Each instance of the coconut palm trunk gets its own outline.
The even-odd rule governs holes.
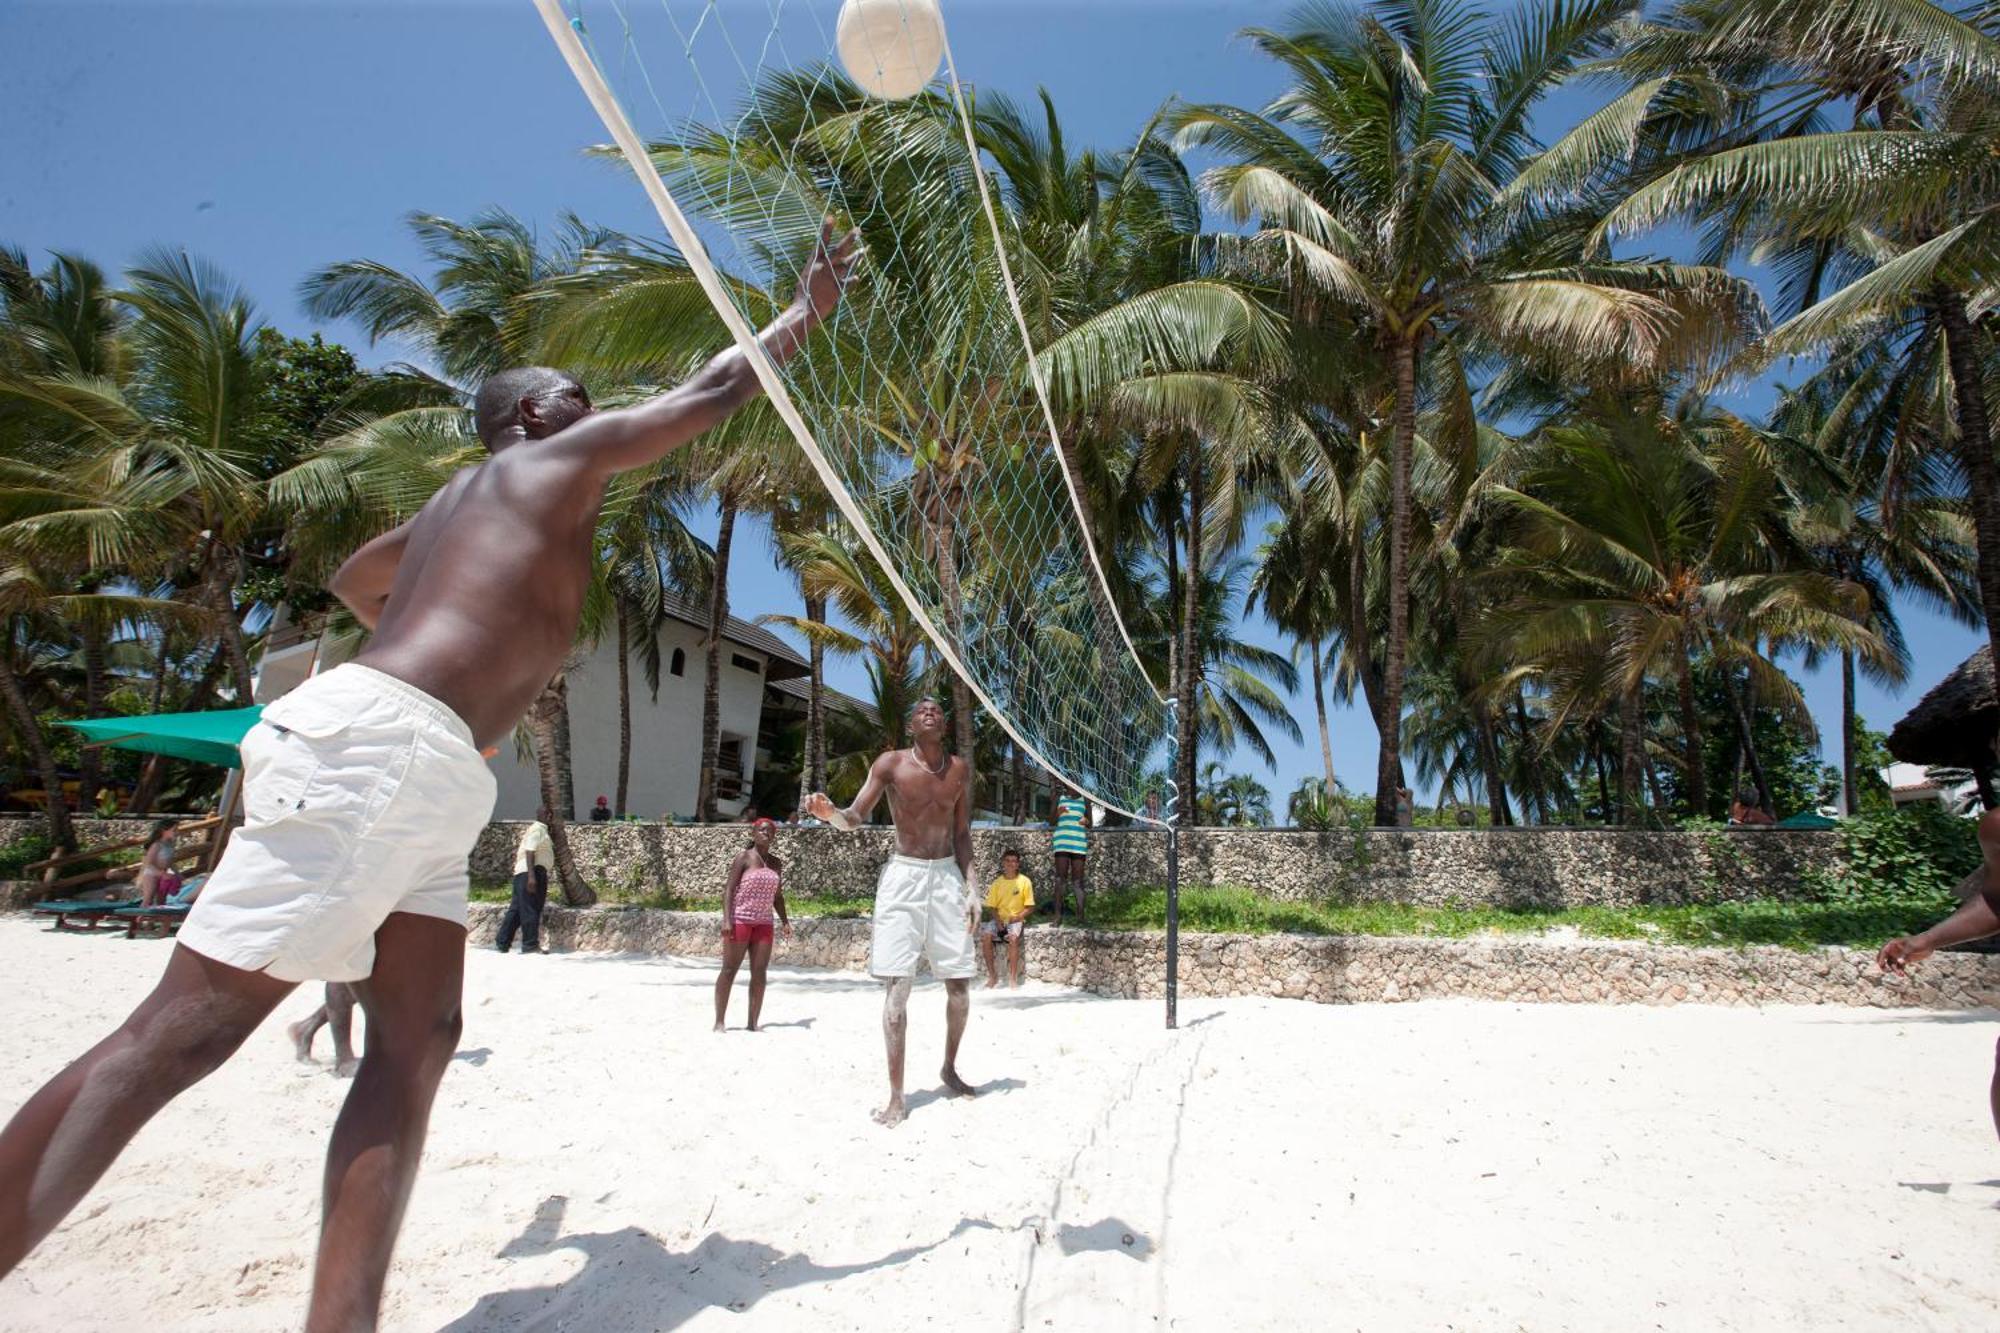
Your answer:
[[[720,754],[719,712],[721,643],[728,616],[728,567],[735,523],[739,512],[739,497],[733,487],[725,487],[720,494],[720,512],[710,593],[709,620],[705,644],[705,669],[701,759],[697,797],[697,819],[708,823],[717,820],[716,792]]]
[[[211,537],[203,569],[204,599],[215,615],[221,632],[221,646],[226,655],[238,706],[248,706],[254,702],[254,676],[242,627],[241,612],[234,597],[235,563],[234,552]]]
[[[0,650],[0,693],[44,790],[45,817],[50,843],[57,852],[74,852],[77,844],[58,769],[36,714],[15,671],[5,652]]]
[[[1751,714],[1742,694],[1738,691],[1733,669],[1725,667],[1723,671],[1723,682],[1737,726],[1741,753],[1741,762],[1747,763],[1758,793],[1758,807],[1768,813],[1775,813],[1772,808],[1773,800],[1763,764],[1755,743]]]
[[[614,800],[614,818],[623,819],[626,815],[629,784],[631,749],[631,697],[629,665],[630,638],[627,614],[621,606],[615,614],[618,669],[619,741]]]
[[[943,525],[938,552],[938,566],[941,592],[944,598],[948,624],[955,652],[962,654],[964,650],[962,591],[960,584],[955,549],[955,524],[948,509]],[[968,767],[968,802],[971,808],[978,809],[978,777],[976,762],[972,691],[955,670],[950,676],[955,750]]]
[[[803,811],[811,794],[826,790],[826,733],[824,663],[824,647],[817,635],[808,635],[809,683],[806,704],[804,750],[801,769],[798,806]],[[804,597],[806,621],[814,626],[822,625],[826,622],[827,599],[808,594]]]
[[[1981,606],[1996,664],[2000,662],[2000,462],[1996,462],[1986,396],[1986,381],[1980,369],[1987,359],[1981,336],[1971,323],[1963,296],[1942,288],[1933,300],[1944,331],[1958,424],[1957,449],[1966,478],[1975,533],[1976,566]]]
[[[105,682],[107,673],[105,628],[98,618],[93,615],[86,618],[80,629],[85,680],[85,710],[89,717],[101,717],[105,714],[106,700]],[[94,802],[103,780],[102,763],[99,748],[92,747],[82,750],[79,760],[82,799],[87,802]]]
[[[1608,784],[1604,742],[1604,729],[1601,719],[1593,719],[1591,726],[1591,753],[1594,766],[1599,799],[1599,818],[1606,824],[1616,822],[1614,809]]]
[[[1185,562],[1182,574],[1182,600],[1178,664],[1177,783],[1182,794],[1179,822],[1192,828],[1199,803],[1196,779],[1198,764],[1198,687],[1201,671],[1198,649],[1199,595],[1201,576],[1203,510],[1205,505],[1204,467],[1198,438],[1190,438],[1187,472],[1187,524],[1185,532]]]
[[[1696,818],[1707,818],[1709,811],[1705,750],[1700,710],[1695,694],[1692,662],[1686,645],[1676,655],[1678,704],[1684,745],[1684,764],[1690,814]]]
[[[1102,668],[1101,686],[1107,691],[1107,714],[1114,717],[1124,716],[1124,703],[1119,686],[1124,679],[1123,668],[1125,653],[1117,635],[1118,616],[1105,585],[1093,572],[1084,581],[1095,615],[1098,654]],[[1078,511],[1087,540],[1098,541],[1105,530],[1098,523],[1093,499],[1078,468],[1072,433],[1066,430],[1054,437],[1061,464],[1074,485]]]
[[[529,728],[535,753],[542,800],[549,816],[547,822],[560,887],[565,904],[576,907],[590,906],[597,901],[597,894],[579,875],[567,834],[567,820],[558,800],[560,787],[556,760],[556,721],[564,710],[565,678],[559,675],[539,695],[529,713]]]
[[[563,820],[573,822],[576,817],[573,758],[570,715],[567,705],[566,676],[559,676],[552,718],[553,751],[556,768],[556,802],[553,808]]]
[[[1628,686],[1621,694],[1619,702],[1620,744],[1619,798],[1620,822],[1633,826],[1642,821],[1645,754],[1644,713],[1643,713],[1642,681]]]
[[[1857,756],[1856,673],[1855,655],[1851,648],[1843,648],[1841,652],[1842,707],[1841,732],[1842,813],[1850,816],[1858,812]]]
[[[1497,736],[1491,712],[1484,703],[1474,703],[1473,708],[1479,754],[1484,774],[1490,820],[1493,827],[1511,826],[1514,822],[1508,801]]]
[[[1412,336],[1399,336],[1393,347],[1395,398],[1391,469],[1391,525],[1389,547],[1389,611],[1380,708],[1377,715],[1379,743],[1375,819],[1378,826],[1396,827],[1398,792],[1404,781],[1400,750],[1400,722],[1406,670],[1409,610],[1408,565],[1410,539],[1412,462],[1416,441],[1417,346]]]
[[[1323,657],[1321,641],[1316,636],[1309,641],[1312,676],[1312,684],[1326,785],[1330,792],[1336,788],[1336,782],[1323,680]]]

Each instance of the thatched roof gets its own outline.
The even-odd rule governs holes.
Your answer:
[[[1990,646],[1983,646],[1926,694],[1890,732],[1886,746],[1895,758],[1913,764],[1986,769],[1994,763],[1993,739],[2000,730],[2000,702],[1996,702],[1994,665]]]

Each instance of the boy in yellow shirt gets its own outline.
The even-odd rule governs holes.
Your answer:
[[[1018,989],[1022,979],[1021,941],[1025,923],[1034,905],[1031,880],[1020,872],[1021,859],[1018,851],[1011,848],[1002,853],[1000,876],[993,880],[986,893],[984,907],[993,917],[981,923],[981,946],[988,974],[987,989],[997,987],[999,979],[996,968],[996,943],[1001,934],[1006,934],[1010,986]]]

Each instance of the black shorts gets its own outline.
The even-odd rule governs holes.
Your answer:
[[[1052,856],[1052,862],[1055,868],[1062,870],[1073,866],[1080,871],[1084,868],[1086,860],[1086,854],[1065,852],[1055,852]]]

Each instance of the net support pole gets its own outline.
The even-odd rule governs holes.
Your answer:
[[[1177,720],[1178,697],[1168,699],[1169,727],[1167,797],[1164,808],[1166,841],[1165,1023],[1169,1031],[1177,1028],[1179,914],[1178,909],[1179,877],[1178,829],[1181,794],[1175,777],[1178,767],[1178,729]]]

